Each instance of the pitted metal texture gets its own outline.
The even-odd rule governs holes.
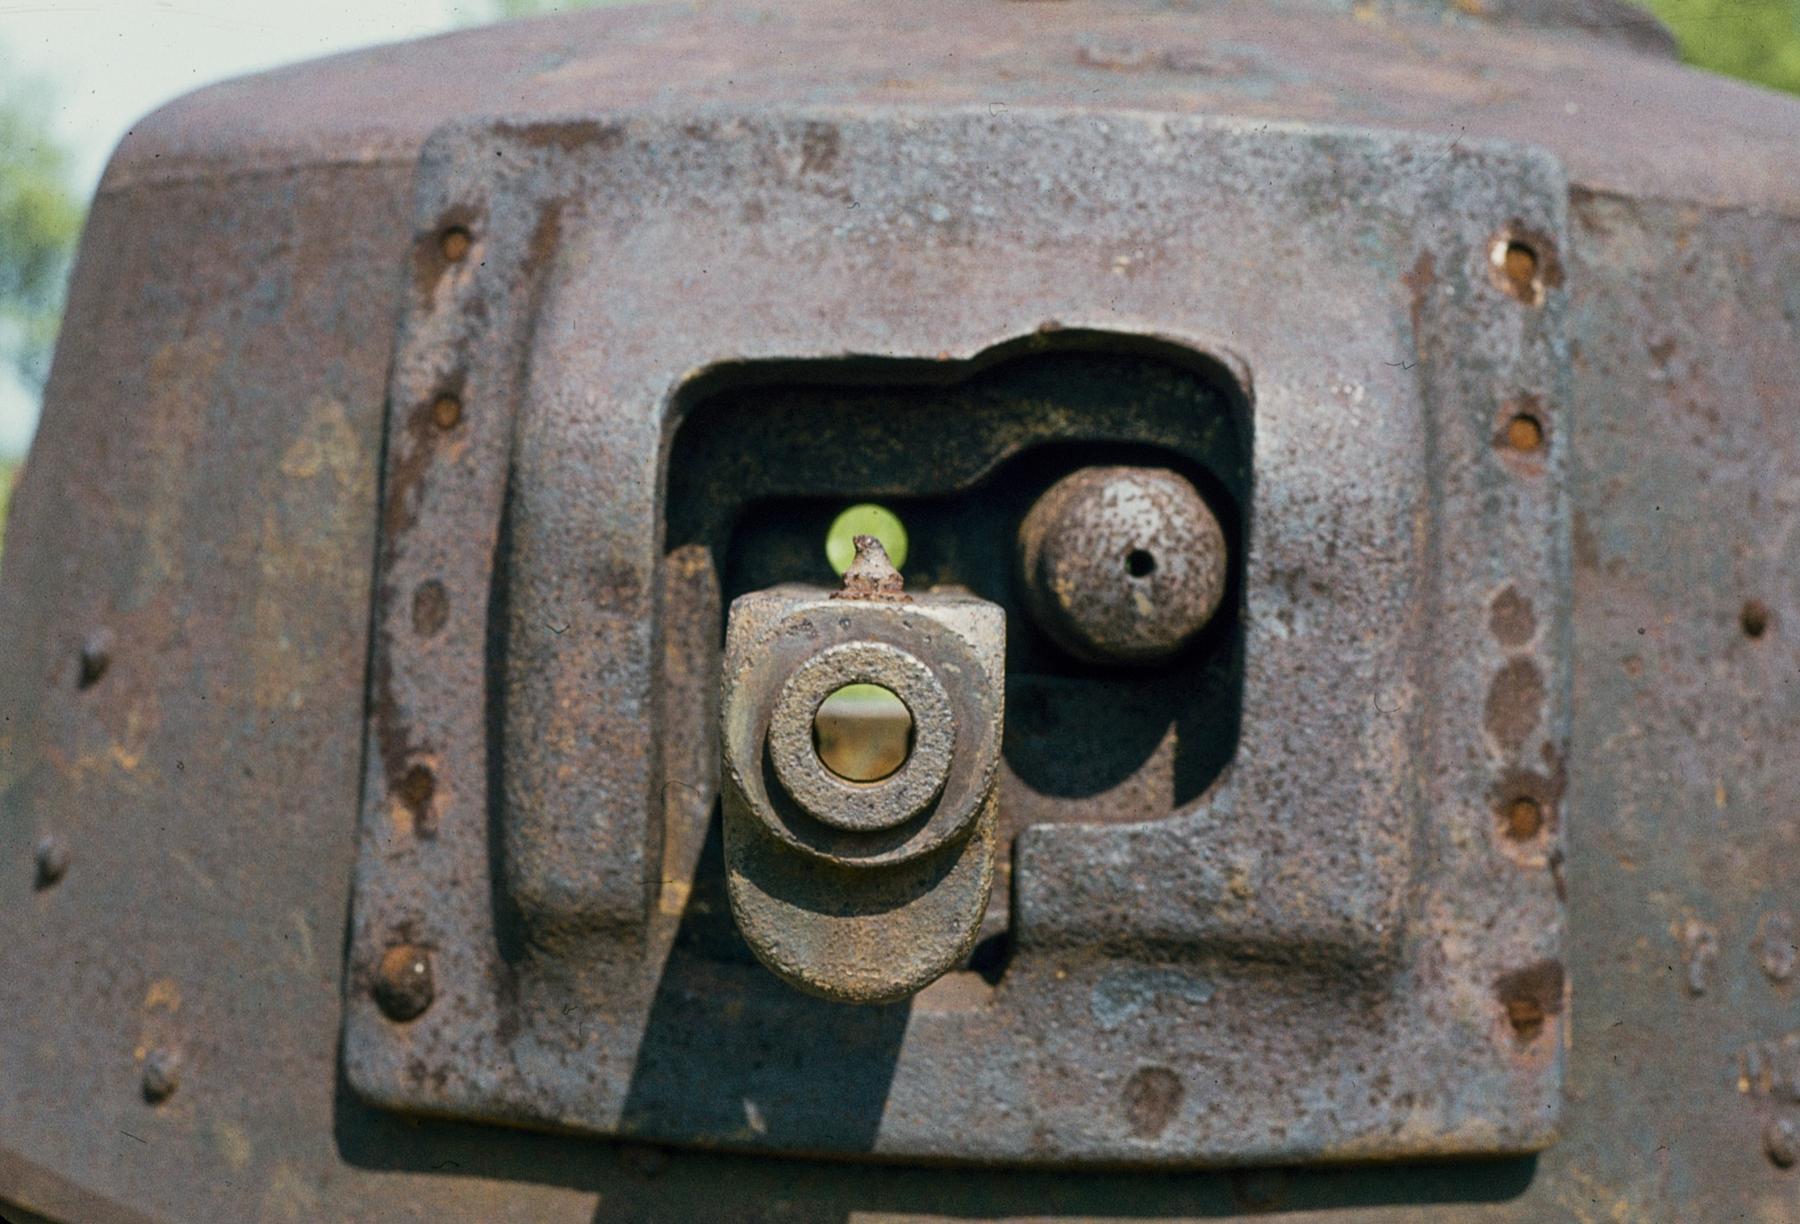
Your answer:
[[[768,719],[768,753],[783,789],[812,817],[835,828],[855,833],[879,832],[905,823],[939,796],[949,772],[957,730],[950,697],[932,669],[915,655],[887,642],[854,642],[835,645],[809,658],[792,672],[780,690]],[[856,684],[877,685],[895,694],[909,711],[916,732],[905,760],[895,772],[876,781],[860,782],[840,777],[821,758],[816,743],[815,723],[821,707],[833,693]]]
[[[1045,492],[1026,517],[1019,534],[1019,566],[1026,596],[1042,628],[1073,654],[1091,662],[1151,665],[1181,650],[1211,619],[1224,595],[1229,573],[1227,544],[1219,522],[1192,483],[1175,471],[1156,468],[1112,466],[1084,468],[1065,477]]]
[[[863,535],[841,592],[789,587],[743,595],[733,603],[728,624],[720,705],[725,846],[732,911],[750,947],[764,964],[801,990],[843,1002],[878,1003],[909,997],[962,962],[979,933],[991,890],[1004,675],[1004,618],[999,607],[969,595],[927,593],[908,598],[876,539]],[[854,683],[879,685],[898,696],[911,713],[916,733],[907,761],[885,779],[861,784],[835,776],[818,756],[812,726],[826,697]]]

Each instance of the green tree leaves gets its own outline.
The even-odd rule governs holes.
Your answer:
[[[60,317],[68,270],[85,211],[68,185],[68,158],[51,136],[46,90],[0,62],[0,358],[16,367],[28,385],[40,388],[45,380]]]
[[[1648,0],[1648,6],[1675,34],[1686,62],[1708,70],[1792,92],[1800,92],[1800,0]]]

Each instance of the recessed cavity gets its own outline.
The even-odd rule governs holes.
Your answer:
[[[1150,576],[1156,570],[1156,561],[1153,554],[1143,549],[1134,549],[1126,554],[1125,566],[1129,575],[1134,578],[1144,578]]]
[[[1513,236],[1503,235],[1495,240],[1490,252],[1491,275],[1498,287],[1511,296],[1529,305],[1536,305],[1542,302],[1542,286],[1540,257],[1534,245]]]
[[[838,689],[825,698],[815,715],[813,729],[814,748],[823,764],[835,775],[850,782],[869,783],[883,780],[899,770],[911,754],[914,736],[913,716],[902,700],[888,688],[870,684],[851,684]]]
[[[1519,413],[1509,420],[1506,430],[1506,440],[1509,447],[1515,451],[1523,453],[1537,452],[1542,448],[1544,441],[1544,433],[1542,424],[1537,417],[1529,413]]]
[[[1507,241],[1500,255],[1502,270],[1508,281],[1523,294],[1529,293],[1538,273],[1538,257],[1534,248],[1525,243],[1517,241]]]
[[[423,765],[413,765],[400,779],[395,788],[396,796],[407,806],[415,810],[420,809],[430,802],[435,793],[435,777],[431,769]]]

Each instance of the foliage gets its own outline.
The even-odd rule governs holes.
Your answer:
[[[68,184],[68,157],[51,137],[47,100],[43,88],[0,62],[0,358],[14,365],[29,387],[43,387],[60,317],[68,269],[83,218],[83,209]]]
[[[1684,60],[1701,68],[1793,92],[1800,92],[1800,0],[1647,0],[1648,6],[1676,35]]]
[[[19,465],[0,458],[0,548],[3,548],[3,537],[10,506],[11,493],[19,471]]]

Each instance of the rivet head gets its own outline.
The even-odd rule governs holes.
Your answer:
[[[433,1000],[435,991],[431,959],[426,949],[410,944],[401,944],[388,949],[378,965],[372,989],[373,997],[385,1016],[396,1022],[406,1022],[415,1019],[426,1011]]]
[[[80,647],[79,658],[78,684],[81,689],[90,688],[102,678],[110,665],[115,642],[114,634],[110,629],[102,627],[89,632]]]
[[[1782,1168],[1792,1167],[1800,1157],[1800,1123],[1788,1116],[1771,1120],[1764,1131],[1764,1144],[1767,1155],[1773,1163]]]
[[[141,1090],[145,1101],[151,1104],[159,1104],[170,1098],[179,1086],[180,1072],[180,1058],[176,1052],[167,1048],[159,1047],[151,1050],[145,1058],[141,1084]]]
[[[1535,838],[1542,829],[1544,824],[1543,807],[1538,800],[1530,796],[1517,796],[1507,804],[1505,812],[1505,829],[1507,836],[1515,840],[1525,841]]]
[[[443,394],[435,400],[432,407],[432,418],[438,429],[446,431],[453,429],[460,423],[462,416],[462,406],[459,398],[450,394]]]
[[[472,241],[469,231],[459,226],[452,226],[441,232],[439,239],[440,252],[445,260],[452,263],[460,262],[467,257]]]
[[[52,887],[64,877],[70,864],[71,854],[67,843],[60,837],[53,835],[45,835],[37,842],[34,854],[36,878],[36,885],[40,890]]]

